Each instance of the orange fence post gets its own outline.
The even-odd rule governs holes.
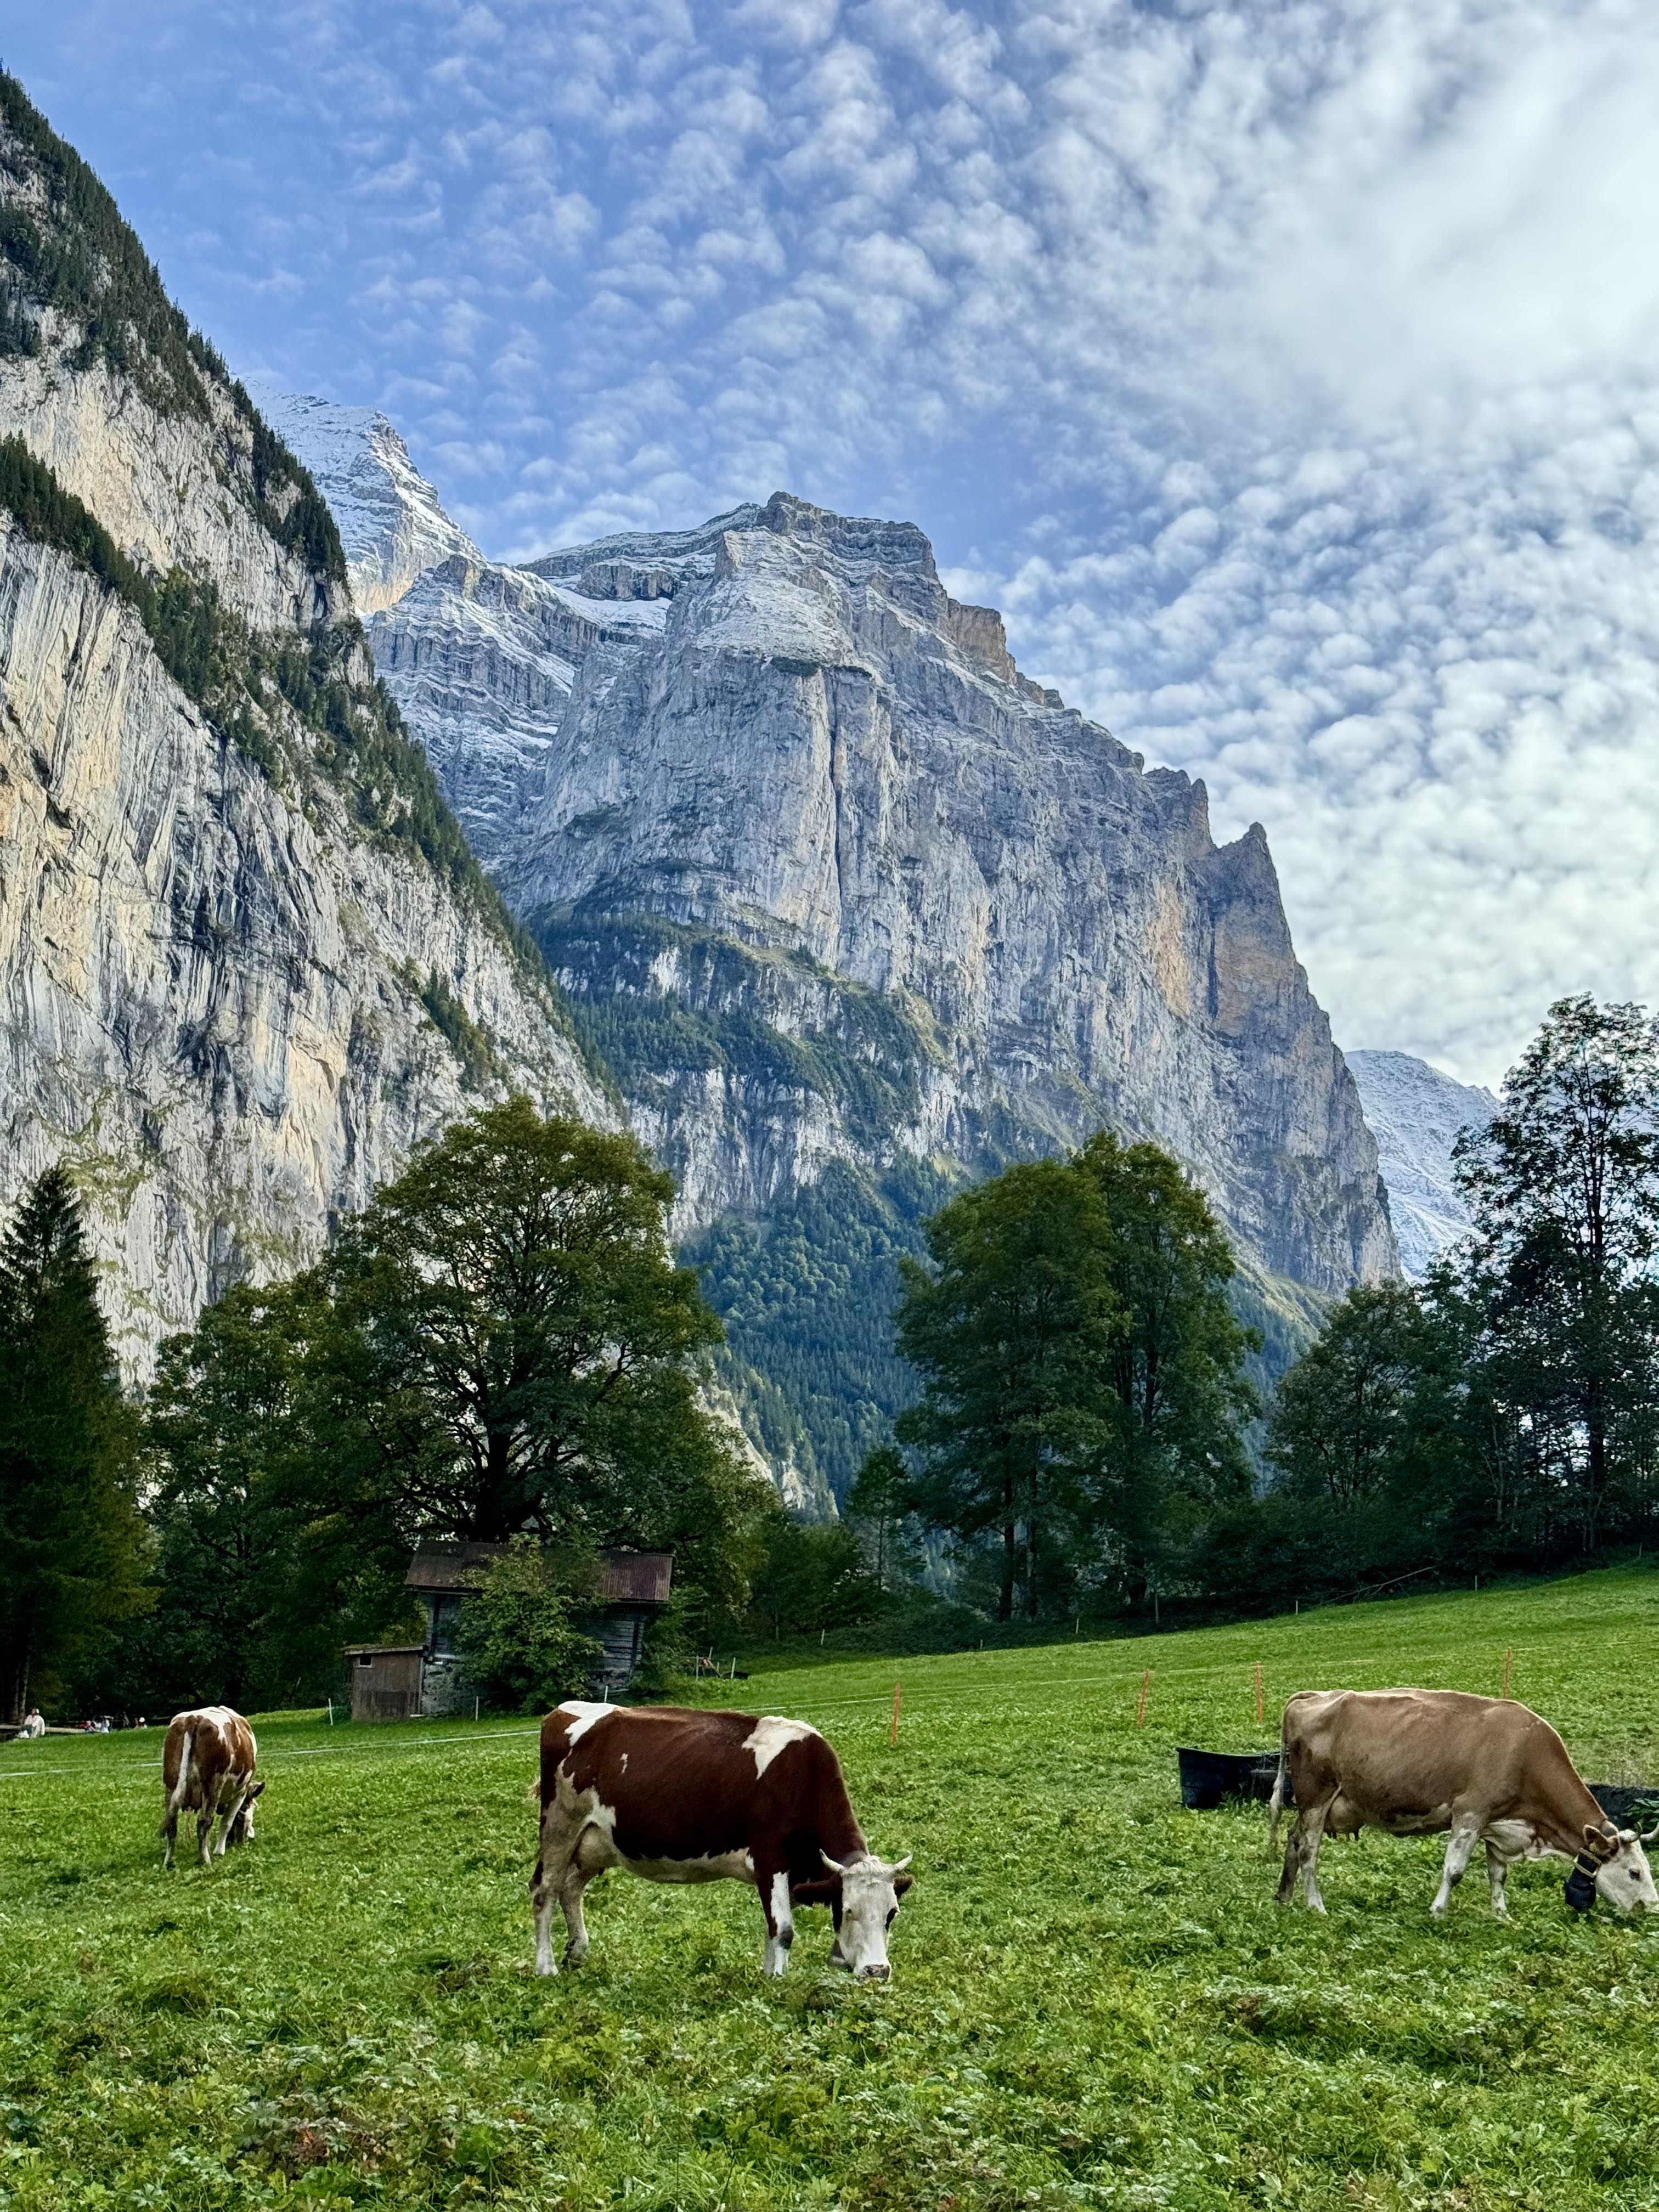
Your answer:
[[[890,1737],[890,1745],[896,1745],[899,1722],[902,1684],[896,1679]]]
[[[1143,1726],[1148,1686],[1150,1680],[1150,1668],[1144,1671],[1140,1689],[1136,1723],[1137,1729]]]
[[[1255,1690],[1258,1726],[1265,1724],[1265,1708],[1261,1663],[1258,1661],[1255,1664]]]

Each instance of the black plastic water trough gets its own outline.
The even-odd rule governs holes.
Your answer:
[[[1602,1811],[1621,1828],[1651,1826],[1659,1821],[1659,1784],[1635,1785],[1589,1784]]]
[[[1235,1754],[1178,1747],[1177,1753],[1182,1806],[1188,1809],[1211,1810],[1228,1800],[1268,1800],[1271,1796],[1279,1755],[1275,1752]]]

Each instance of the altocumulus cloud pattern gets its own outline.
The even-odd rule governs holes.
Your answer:
[[[1659,923],[1659,21],[1626,0],[1272,0],[1246,6],[1070,0],[955,9],[933,0],[360,4],[65,0],[9,26],[6,62],[118,194],[181,302],[244,374],[387,410],[457,518],[491,554],[519,558],[613,527],[679,526],[781,486],[844,510],[907,515],[930,531],[953,590],[1003,605],[1021,664],[1146,754],[1206,777],[1219,831],[1266,823],[1302,955],[1345,1042],[1419,1051],[1468,1079],[1492,1080],[1560,990],[1651,995]]]

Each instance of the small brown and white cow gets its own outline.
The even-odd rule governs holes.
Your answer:
[[[198,1851],[204,1868],[210,1863],[210,1844],[216,1816],[220,1820],[217,1853],[222,1856],[228,1844],[254,1839],[253,1806],[265,1784],[253,1778],[258,1751],[253,1732],[240,1716],[227,1706],[210,1706],[175,1714],[167,1729],[162,1759],[166,1807],[160,1834],[165,1844],[165,1866],[172,1868],[179,1814],[189,1810],[197,1815]]]
[[[781,1977],[790,1956],[793,1905],[828,1903],[836,1928],[831,1960],[860,1979],[888,1978],[887,1935],[900,1899],[911,1886],[908,1857],[889,1865],[870,1851],[854,1816],[836,1754],[817,1731],[800,1721],[717,1711],[617,1706],[569,1700],[548,1716],[541,1730],[540,1853],[531,1887],[538,1974],[556,1972],[550,1933],[555,1901],[562,1906],[568,1932],[565,1965],[579,1965],[589,1949],[581,1904],[586,1884],[611,1868],[622,1868],[652,1881],[689,1883],[729,1878],[754,1885],[767,1920],[763,1972]]]
[[[1280,1763],[1271,1803],[1271,1843],[1274,1849],[1288,1784],[1297,1810],[1277,1895],[1288,1902],[1300,1871],[1309,1908],[1324,1911],[1317,1879],[1318,1850],[1325,1833],[1352,1834],[1369,1825],[1405,1836],[1449,1832],[1442,1877],[1431,1911],[1443,1916],[1478,1842],[1485,1844],[1492,1910],[1505,1917],[1508,1866],[1519,1857],[1565,1856],[1576,1863],[1566,1885],[1566,1900],[1578,1911],[1589,1911],[1597,1893],[1622,1911],[1659,1907],[1659,1899],[1641,1836],[1615,1828],[1579,1776],[1559,1735],[1545,1720],[1518,1703],[1449,1691],[1406,1688],[1376,1692],[1307,1692],[1291,1698],[1284,1711]]]

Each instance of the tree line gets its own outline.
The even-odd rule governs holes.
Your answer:
[[[45,1691],[119,1712],[213,1698],[258,1709],[321,1695],[347,1642],[410,1631],[404,1571],[419,1543],[474,1538],[513,1547],[464,1614],[476,1680],[496,1700],[529,1705],[578,1686],[593,1655],[581,1626],[601,1547],[628,1544],[675,1553],[675,1602],[657,1640],[659,1668],[715,1641],[876,1626],[948,1638],[975,1621],[1155,1620],[1165,1607],[1243,1612],[1480,1572],[1547,1570],[1649,1537],[1659,1450],[1659,1043],[1642,1008],[1560,1001],[1506,1083],[1499,1114],[1456,1154],[1473,1230],[1420,1287],[1388,1281],[1352,1289],[1264,1407],[1248,1371],[1257,1340],[1233,1311],[1233,1254],[1203,1193],[1167,1153],[1101,1133],[1069,1157],[1018,1164],[951,1198],[926,1223],[926,1259],[903,1261],[892,1340],[915,1385],[890,1440],[867,1453],[833,1523],[794,1522],[737,1455],[699,1389],[721,1326],[666,1241],[673,1186],[635,1141],[508,1101],[458,1122],[340,1231],[322,1261],[283,1283],[236,1286],[161,1349],[151,1386],[136,1399],[120,1389],[70,1178],[56,1167],[27,1192],[0,1241],[0,1715]]]
[[[1233,1315],[1233,1255],[1201,1192],[1158,1148],[1098,1135],[1071,1158],[1018,1165],[951,1200],[927,1224],[927,1263],[903,1262],[895,1336],[919,1386],[890,1449],[872,1455],[847,1503],[859,1561],[829,1535],[775,1539],[796,1556],[789,1600],[811,1626],[845,1626],[858,1607],[901,1609],[922,1565],[969,1607],[1000,1621],[1158,1620],[1162,1607],[1235,1615],[1486,1574],[1550,1571],[1653,1540],[1659,1473],[1659,1030],[1641,1006],[1562,1000],[1506,1080],[1499,1111],[1486,1130],[1464,1133],[1454,1164],[1472,1228],[1421,1285],[1387,1280],[1350,1290],[1263,1407],[1248,1376],[1252,1337]],[[816,1546],[817,1580],[802,1571]]]

